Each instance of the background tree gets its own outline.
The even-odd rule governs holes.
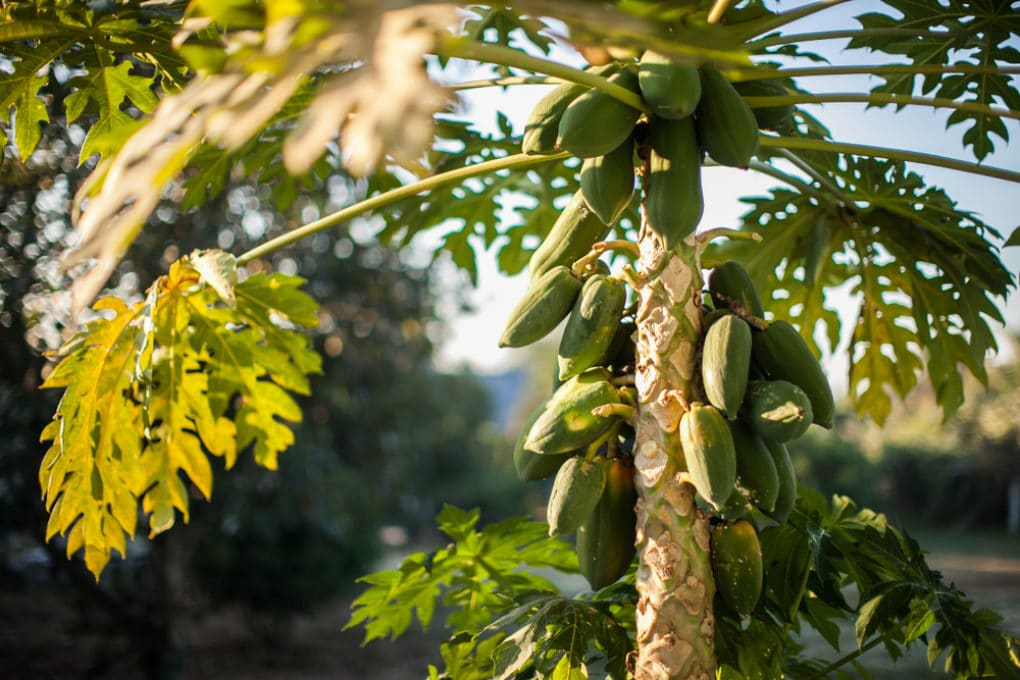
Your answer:
[[[460,222],[441,243],[457,264],[474,273],[474,243],[500,246],[499,264],[516,272],[529,260],[526,236],[545,234],[559,196],[574,193],[577,161],[566,152],[510,155],[510,128],[489,139],[451,121],[431,124],[448,99],[422,65],[423,53],[490,64],[493,86],[540,74],[586,86],[585,100],[603,98],[596,113],[627,122],[640,157],[642,211],[614,226],[627,267],[613,263],[634,291],[637,344],[633,390],[598,414],[635,428],[633,447],[613,457],[634,458],[638,548],[635,676],[706,677],[720,664],[724,674],[828,673],[878,644],[894,652],[922,636],[956,674],[1015,673],[1008,642],[988,627],[991,620],[924,566],[917,544],[873,513],[803,492],[789,522],[759,527],[767,586],[754,612],[714,610],[708,513],[695,505],[695,491],[722,508],[698,481],[691,441],[697,446],[700,391],[695,368],[702,337],[702,267],[733,259],[749,266],[770,316],[748,304],[732,309],[760,332],[777,317],[798,318],[802,340],[817,350],[816,330],[837,346],[841,321],[825,304],[826,291],[850,281],[862,300],[851,341],[850,395],[857,411],[880,422],[926,371],[947,416],[963,403],[961,365],[983,382],[985,354],[996,347],[990,324],[1002,320],[996,303],[1014,283],[996,253],[1003,236],[908,169],[905,162],[932,164],[1015,181],[1015,171],[938,156],[833,141],[823,125],[802,110],[766,124],[743,111],[830,100],[950,108],[949,125],[964,124],[964,143],[982,160],[1007,133],[1003,119],[1016,118],[1018,95],[1010,79],[1016,21],[1008,3],[930,9],[899,3],[857,18],[859,26],[806,36],[783,32],[789,24],[839,3],[812,4],[779,13],[757,3],[561,5],[541,10],[563,21],[589,61],[623,63],[609,78],[542,57],[552,42],[545,24],[498,7],[473,6],[460,18],[452,5],[408,5],[381,12],[375,4],[189,4],[185,23],[174,3],[157,8],[131,3],[100,9],[13,3],[7,12],[14,87],[6,101],[16,106],[15,141],[26,156],[37,140],[32,127],[51,114],[38,97],[39,66],[57,58],[86,80],[70,80],[70,120],[94,106],[105,125],[86,147],[102,159],[80,196],[79,246],[64,262],[93,264],[74,284],[76,307],[93,299],[155,206],[164,181],[193,166],[187,195],[201,201],[237,166],[273,178],[282,165],[297,175],[315,169],[339,131],[342,160],[353,174],[373,174],[365,200],[234,257],[221,252],[196,252],[176,262],[135,308],[105,298],[114,317],[97,321],[72,342],[46,385],[67,388],[56,418],[46,429],[42,480],[52,518],[47,534],[64,533],[97,575],[133,531],[138,500],[156,534],[190,511],[181,475],[208,497],[211,485],[206,452],[231,462],[251,445],[256,461],[272,468],[292,437],[279,421],[300,417],[291,393],[304,394],[319,363],[295,328],[315,325],[314,304],[284,275],[237,278],[238,266],[370,209],[387,215],[383,238],[410,238],[427,226]],[[506,569],[520,560],[569,568],[556,544],[534,543],[534,526],[515,524],[475,533],[476,517],[448,510],[440,526],[474,557],[449,549],[372,582],[383,593],[410,582],[424,620],[432,615],[428,598],[452,583],[454,601],[471,609],[453,623],[475,629],[498,614],[510,633],[451,640],[446,659],[450,675],[584,674],[595,657],[621,675],[634,596],[624,587],[586,599],[563,598],[534,577],[512,580]],[[689,234],[696,220],[697,158],[671,164],[647,91],[623,86],[640,49],[661,51],[668,63],[701,67],[699,82],[731,92],[729,84],[862,71],[885,81],[870,92],[832,95],[803,92],[798,81],[778,83],[782,92],[719,101],[703,93],[696,139],[718,163],[754,168],[785,183],[746,215],[742,234],[706,250],[721,233]],[[829,634],[834,617],[854,617],[859,650],[832,665],[790,662],[797,646],[790,632],[801,620]],[[851,38],[850,47],[880,51],[904,61],[880,66],[800,67],[786,62],[815,58],[801,46],[818,38]],[[373,592],[363,600],[358,619],[388,618],[369,634],[406,625],[408,606]],[[503,191],[526,192],[539,202],[515,225],[500,221],[491,207]],[[581,156],[604,157],[611,149],[583,153],[579,142],[601,141],[581,127],[575,148],[561,126],[557,143]],[[121,125],[130,106],[153,115],[125,141]],[[656,189],[655,175],[683,180],[689,203]],[[453,574],[480,568],[497,580],[473,586]],[[133,419],[147,424],[140,442],[116,427]],[[154,77],[163,88],[182,88],[155,107]],[[525,540],[534,552],[490,555]],[[851,606],[840,592],[855,583],[861,599]],[[742,134],[755,125],[784,131],[778,135]],[[506,611],[532,588],[543,594]],[[153,67],[134,71],[126,53]]]

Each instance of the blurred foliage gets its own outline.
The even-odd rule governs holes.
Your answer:
[[[799,480],[826,493],[844,494],[910,522],[962,527],[1005,528],[1007,517],[1007,490],[1011,481],[1020,478],[1020,356],[1017,352],[1018,340],[1015,336],[1005,342],[1010,360],[989,364],[987,390],[975,384],[966,387],[974,393],[950,422],[934,426],[942,417],[928,383],[895,408],[885,428],[861,423],[845,412],[832,433],[813,432],[790,447]]]
[[[69,563],[58,556],[63,546],[42,544],[46,522],[36,476],[44,450],[37,436],[52,416],[58,394],[36,390],[47,365],[40,352],[55,347],[74,328],[66,316],[65,280],[56,259],[73,238],[68,225],[72,192],[89,168],[75,164],[82,128],[49,125],[36,152],[24,163],[9,153],[0,168],[0,345],[6,358],[0,365],[0,506],[0,563],[13,584],[26,578],[74,585],[92,616],[105,611],[116,633],[134,640],[149,677],[158,677],[174,668],[172,621],[185,612],[202,613],[210,601],[239,604],[264,615],[253,620],[277,619],[326,605],[373,565],[384,548],[381,535],[392,545],[430,539],[440,499],[483,508],[488,519],[504,516],[522,494],[508,457],[495,462],[490,455],[497,445],[510,450],[491,419],[489,394],[473,375],[439,373],[430,365],[433,346],[443,333],[435,309],[436,276],[420,267],[430,259],[365,243],[374,225],[363,222],[309,239],[269,260],[253,262],[247,270],[297,272],[307,279],[305,290],[323,304],[313,342],[324,358],[324,374],[313,381],[312,396],[301,403],[306,419],[296,431],[297,444],[282,455],[277,473],[259,469],[246,454],[228,475],[214,464],[214,504],[192,503],[192,522],[177,535],[132,541],[125,561],[114,560],[101,586],[94,583],[79,559]],[[229,185],[216,199],[185,213],[164,201],[111,279],[110,292],[131,300],[181,254],[196,248],[218,247],[239,252],[256,242],[354,201],[364,189],[338,170],[294,203],[286,214],[275,212],[269,188],[254,181]],[[55,557],[46,576],[24,564],[31,551],[48,551]]]

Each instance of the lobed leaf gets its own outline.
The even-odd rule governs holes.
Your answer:
[[[225,271],[234,261],[227,255],[206,252],[179,260],[150,289],[144,303],[130,307],[115,298],[103,298],[93,307],[99,312],[112,312],[112,318],[93,321],[65,349],[64,356],[42,387],[65,389],[54,420],[42,435],[52,442],[40,468],[40,482],[50,518],[46,539],[66,533],[69,556],[84,547],[86,564],[98,579],[113,550],[125,554],[126,540],[134,535],[138,505],[148,515],[151,536],[171,528],[179,512],[187,522],[189,514],[189,484],[208,500],[212,492],[213,474],[208,455],[219,456],[230,468],[239,452],[251,446],[259,464],[275,468],[277,455],[293,442],[293,434],[284,421],[298,422],[302,414],[290,393],[308,394],[307,374],[320,371],[320,360],[300,330],[317,324],[315,303],[299,289],[302,280],[281,275],[257,275],[235,284],[236,272]],[[223,301],[226,290],[233,290],[236,302],[232,308]]]

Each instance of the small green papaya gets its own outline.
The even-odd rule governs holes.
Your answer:
[[[560,214],[548,234],[529,259],[529,278],[533,282],[556,266],[565,266],[569,268],[575,261],[588,253],[593,245],[605,238],[610,229],[587,204],[581,191],[577,190]]]
[[[824,372],[813,352],[795,327],[783,320],[777,320],[770,323],[764,331],[754,333],[752,339],[752,361],[767,378],[785,380],[797,385],[809,398],[813,414],[813,422],[825,428],[832,428],[835,408],[834,396]]]
[[[704,390],[710,403],[721,411],[731,420],[737,417],[746,389],[751,358],[751,348],[752,340],[750,327],[743,319],[732,314],[727,314],[708,327],[704,340],[701,368]]]
[[[532,425],[524,444],[528,450],[545,455],[574,451],[588,445],[610,428],[617,418],[592,414],[592,410],[600,406],[621,402],[618,388],[611,384],[609,373],[601,368],[593,368],[564,382],[554,393],[546,404],[544,411]]]
[[[632,133],[640,111],[597,89],[590,89],[575,99],[566,107],[560,120],[556,145],[558,149],[568,151],[582,158],[587,158],[605,155],[622,144]],[[623,68],[608,78],[609,81],[637,93],[639,89],[637,73],[631,68]]]
[[[516,441],[513,453],[513,460],[519,479],[524,482],[541,480],[552,476],[566,460],[573,456],[576,452],[568,452],[561,454],[544,455],[527,449],[525,443],[531,427],[545,409],[544,402],[533,411],[524,425]]]
[[[753,107],[752,111],[759,128],[781,132],[789,132],[793,130],[794,124],[793,120],[794,108],[792,104],[775,106]],[[734,87],[742,97],[772,97],[789,95],[790,92],[782,79],[767,79],[737,82],[733,83]]]
[[[779,481],[779,489],[773,510],[765,513],[780,524],[785,523],[795,506],[798,492],[796,473],[787,447],[783,443],[766,441],[765,444],[772,458],[777,471],[777,477]]]
[[[701,180],[701,153],[691,118],[673,120],[654,118],[651,125],[650,142],[649,174],[645,191],[645,208],[650,227],[661,236],[668,250],[674,248],[695,230],[702,217],[704,207]]]
[[[651,108],[654,115],[662,118],[677,119],[687,117],[693,113],[701,96],[701,83],[697,67],[691,64],[676,61],[668,55],[652,50],[646,50],[639,63],[638,76],[642,96]]]
[[[712,406],[695,402],[681,418],[679,433],[686,469],[695,488],[705,501],[718,510],[723,508],[733,491],[736,478],[736,454],[731,433],[724,417]]]
[[[521,347],[535,342],[549,333],[567,316],[579,293],[582,285],[579,279],[573,276],[567,267],[559,266],[551,269],[535,282],[511,312],[499,342],[499,347]]]
[[[764,310],[760,297],[747,271],[738,262],[731,260],[718,265],[713,269],[708,278],[710,295],[717,309],[727,308],[739,315],[764,318]]]
[[[522,141],[522,152],[527,154],[544,155],[555,153],[560,120],[566,108],[571,102],[590,88],[585,85],[577,83],[563,83],[550,91],[537,102],[526,119]],[[605,77],[620,69],[618,63],[612,63],[587,69],[591,73]]]
[[[594,591],[615,583],[626,572],[635,555],[636,521],[635,507],[637,496],[633,480],[634,472],[631,460],[617,457],[608,463],[605,487],[601,497],[594,510],[577,529],[576,546],[580,569]]]
[[[735,448],[737,469],[735,487],[738,494],[766,513],[774,510],[780,488],[778,473],[772,456],[762,439],[742,422],[738,420],[729,422]]]
[[[606,465],[603,459],[589,460],[576,455],[564,462],[557,472],[547,505],[547,521],[549,525],[549,535],[553,536],[573,532],[591,514],[602,495],[606,480]]]
[[[615,278],[596,275],[586,280],[569,316],[559,345],[558,354],[559,378],[565,380],[603,362],[613,338],[626,302],[626,287],[623,281]]]
[[[621,145],[604,155],[585,159],[582,164],[580,172],[580,189],[588,205],[604,224],[612,225],[630,204],[633,196],[635,181],[633,136],[629,136]]]
[[[783,380],[753,380],[749,382],[745,404],[745,419],[763,439],[769,441],[786,442],[801,437],[811,425],[813,416],[811,402],[803,390],[793,383]]]
[[[751,110],[731,83],[716,69],[704,66],[700,70],[702,93],[694,117],[700,143],[710,157],[723,165],[746,168],[758,148],[758,125]]]
[[[746,617],[750,615],[757,603],[762,591],[764,573],[761,546],[754,527],[749,521],[740,521],[717,525],[712,531],[710,538],[711,559],[717,595],[741,616]]]

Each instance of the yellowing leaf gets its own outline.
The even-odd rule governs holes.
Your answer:
[[[308,393],[307,373],[321,371],[321,361],[297,327],[317,324],[316,303],[298,289],[301,279],[279,275],[255,276],[235,287],[239,303],[232,308],[225,305],[223,282],[236,281],[236,272],[225,271],[232,258],[220,252],[196,253],[177,262],[151,287],[144,303],[131,307],[114,298],[103,298],[94,309],[114,315],[91,323],[65,347],[64,357],[43,386],[66,390],[55,417],[42,436],[52,442],[40,470],[40,483],[50,518],[46,535],[66,534],[68,555],[84,549],[86,565],[98,577],[114,550],[124,555],[127,538],[134,536],[138,505],[149,515],[150,536],[172,528],[179,512],[188,521],[190,485],[208,500],[214,486],[209,454],[223,458],[227,468],[234,464],[238,450],[251,447],[259,464],[275,469],[279,453],[292,444],[294,437],[287,423],[301,420],[301,411],[289,392]],[[217,286],[193,265],[195,261],[218,264]]]

